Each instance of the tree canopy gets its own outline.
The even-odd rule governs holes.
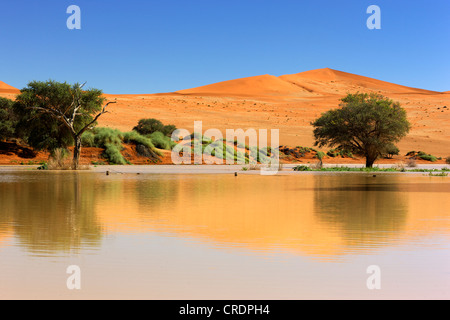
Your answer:
[[[164,125],[160,120],[152,118],[148,118],[150,119],[143,119],[139,120],[138,125],[132,129],[136,131],[142,135],[147,135],[151,134],[155,132],[162,132],[164,135],[169,136],[177,129],[175,125]]]
[[[17,119],[13,109],[14,101],[6,98],[0,97],[0,141],[9,138],[14,137],[15,133],[15,128],[17,124]]]
[[[16,99],[15,109],[21,120],[18,125],[18,129],[29,144],[36,149],[43,149],[51,151],[57,148],[65,148],[74,145],[73,169],[77,169],[81,150],[81,135],[87,130],[95,126],[97,119],[103,114],[107,112],[106,107],[110,102],[103,106],[105,99],[102,95],[102,90],[94,89],[83,90],[84,85],[76,84],[71,85],[66,82],[62,83],[50,80],[45,82],[37,81],[30,82],[26,88],[22,89],[20,94]]]
[[[343,148],[364,156],[366,159],[366,167],[372,167],[376,159],[395,143],[405,136],[410,131],[410,124],[407,118],[406,111],[401,107],[399,103],[381,95],[377,94],[355,93],[357,94],[349,94],[341,100],[340,108],[328,111],[324,113],[317,119],[311,123],[314,128],[315,145],[321,147],[326,146]]]

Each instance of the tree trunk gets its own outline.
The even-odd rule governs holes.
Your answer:
[[[374,163],[378,157],[379,156],[370,155],[366,155],[366,168],[372,168]]]
[[[75,136],[74,138],[75,142],[73,156],[72,169],[74,170],[78,170],[79,166],[79,161],[81,153],[81,136]]]

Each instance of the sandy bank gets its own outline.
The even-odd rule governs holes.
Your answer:
[[[107,171],[110,175],[117,174],[233,174],[237,172],[239,175],[246,174],[260,174],[260,169],[243,171],[243,167],[249,167],[249,165],[101,165],[99,166],[90,166],[88,170],[81,170],[77,172],[90,172],[106,174]],[[4,166],[0,166],[0,174],[9,172],[20,171],[36,171],[38,166],[28,165],[21,166],[13,165],[8,165]],[[292,170],[298,164],[284,164],[278,174],[290,174],[315,173],[319,174],[334,173],[330,171],[325,171],[321,172],[315,171],[297,172]],[[440,170],[443,168],[450,168],[450,165],[440,164],[420,164],[414,168],[405,168],[406,170],[419,169],[425,169],[430,170],[435,169]],[[360,168],[365,166],[361,164],[324,164],[324,167],[334,167],[339,166],[343,167]],[[380,164],[375,167],[384,168],[392,168],[393,164]],[[425,172],[409,172],[414,173],[422,174]],[[73,171],[56,171],[59,172],[74,172]],[[396,172],[385,172],[391,174]],[[344,174],[349,172],[340,172]],[[376,172],[381,174],[382,172]]]

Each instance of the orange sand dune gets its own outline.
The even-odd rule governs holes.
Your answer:
[[[21,91],[20,90],[1,81],[0,82],[0,93],[5,94],[17,94]]]
[[[303,88],[291,83],[271,75],[263,75],[259,76],[256,76],[221,82],[196,88],[178,91],[176,93],[193,95],[216,96],[243,96],[247,97],[258,96],[276,96],[280,97],[287,96],[294,97],[298,96],[303,97],[312,95],[310,92]]]
[[[382,94],[391,93],[419,93],[426,94],[437,93],[437,92],[413,88],[374,79],[367,77],[344,72],[326,68],[320,69],[308,71],[296,74],[285,75],[278,77],[281,79],[304,88],[313,92],[317,92],[323,94],[334,94],[338,93],[342,90],[361,91],[368,91],[378,92]]]

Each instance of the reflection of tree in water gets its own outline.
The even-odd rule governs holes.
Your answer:
[[[89,180],[88,176],[80,173],[57,172],[59,173],[21,173],[17,175],[17,181],[5,183],[0,183],[0,199],[1,207],[0,220],[9,217],[12,221],[14,232],[20,242],[33,252],[41,253],[80,248],[82,244],[97,246],[101,238],[101,231],[96,219],[94,209],[96,194],[95,185]]]
[[[315,213],[318,218],[332,228],[343,234],[343,238],[350,246],[373,245],[378,246],[392,238],[393,232],[402,230],[406,221],[408,210],[408,205],[406,195],[400,192],[400,186],[393,181],[396,177],[391,177],[387,180],[370,176],[351,175],[353,176],[318,176],[315,182],[314,203]]]
[[[178,198],[179,189],[182,187],[182,180],[176,176],[161,178],[161,176],[149,176],[143,179],[133,180],[133,184],[132,188],[133,192],[140,209],[140,211],[145,217],[158,218],[158,216],[164,209],[173,210],[172,208],[174,203]]]

